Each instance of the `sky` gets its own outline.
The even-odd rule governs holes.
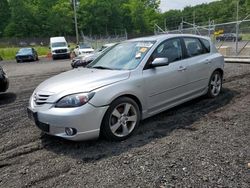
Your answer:
[[[171,9],[178,9],[180,10],[187,6],[193,6],[204,3],[208,3],[216,0],[161,0],[160,8],[162,12],[164,12]]]

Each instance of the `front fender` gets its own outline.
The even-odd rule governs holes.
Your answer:
[[[140,102],[142,106],[142,109],[145,109],[146,100],[143,94],[143,81],[140,79],[135,80],[131,79],[130,79],[115,83],[114,84],[103,87],[96,90],[94,90],[95,94],[95,96],[88,102],[91,104],[97,107],[106,106],[110,104],[113,101],[121,96],[127,95],[131,95],[137,98]]]

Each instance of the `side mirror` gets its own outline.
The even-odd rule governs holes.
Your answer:
[[[151,65],[152,67],[156,67],[169,65],[169,63],[168,58],[155,58]]]

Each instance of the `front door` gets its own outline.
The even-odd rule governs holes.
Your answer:
[[[144,86],[144,90],[147,97],[148,114],[151,115],[157,113],[177,104],[185,96],[188,91],[187,84],[188,84],[187,73],[187,69],[186,60],[182,60],[183,56],[181,41],[179,38],[176,38],[167,40],[159,45],[151,56],[145,70],[143,70]],[[158,67],[150,67],[150,63],[155,59],[161,57],[168,58],[169,65]]]

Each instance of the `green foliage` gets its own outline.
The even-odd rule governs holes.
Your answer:
[[[192,24],[195,18],[195,22],[199,25],[208,25],[208,20],[214,20],[216,24],[217,23],[223,23],[233,21],[237,20],[236,19],[236,8],[237,2],[238,0],[220,0],[222,1],[218,1],[212,2],[208,4],[203,4],[192,7],[185,7],[182,11],[176,10],[171,10],[163,14],[163,17],[166,21],[166,25],[168,29],[177,29],[177,28],[180,22],[181,24],[182,19]],[[250,15],[250,0],[239,0],[239,15],[239,19],[244,19],[249,13]],[[161,23],[161,26],[163,26],[163,23]]]
[[[163,13],[159,13],[159,8],[160,0],[76,0],[79,4],[77,11],[79,31],[83,31],[84,34],[91,35],[107,35],[121,32],[125,28],[129,34],[138,35],[153,33],[154,25],[157,24],[163,28],[166,24],[167,29],[172,30],[177,28],[182,20],[192,23],[194,18],[196,23],[200,25],[207,25],[209,18],[217,23],[227,22],[236,20],[236,3],[239,1],[239,18],[243,20],[250,12],[250,0],[228,0],[215,1],[211,3],[198,5],[194,7],[187,7],[182,10],[173,10]],[[75,35],[74,22],[74,18],[72,0],[0,0],[0,37],[4,36],[9,37],[46,37],[62,35]]]
[[[0,36],[2,35],[5,28],[8,23],[9,17],[10,17],[10,13],[8,12],[10,12],[9,5],[7,0],[1,0],[0,3]]]

